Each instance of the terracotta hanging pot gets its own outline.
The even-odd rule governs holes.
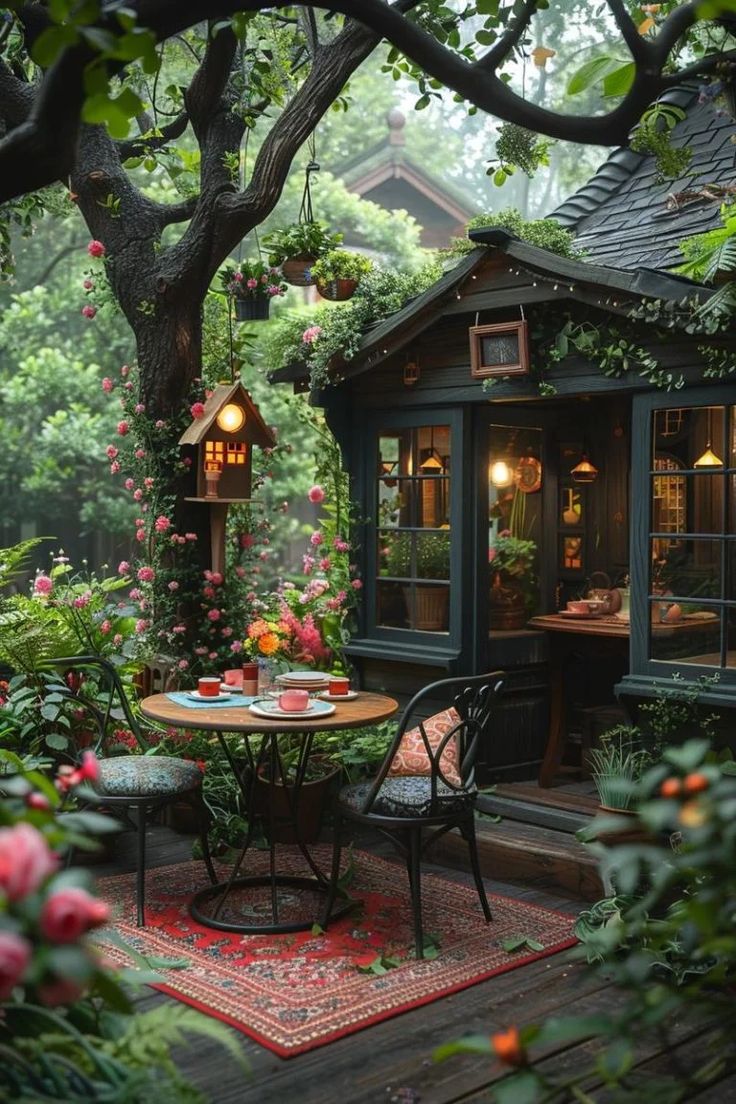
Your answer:
[[[349,299],[353,296],[358,285],[358,281],[350,279],[338,279],[325,283],[317,283],[317,289],[320,295],[324,298],[333,301],[344,301]]]
[[[254,298],[239,298],[235,297],[235,316],[238,321],[268,320],[270,309],[270,299],[262,297]]]
[[[491,629],[510,631],[523,629],[528,619],[524,595],[521,587],[514,583],[502,581],[500,573],[496,573],[489,594],[489,624]]]
[[[311,286],[314,282],[311,276],[311,268],[318,258],[314,254],[297,254],[283,262],[281,269],[283,279],[292,286]]]

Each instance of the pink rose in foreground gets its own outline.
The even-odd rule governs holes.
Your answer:
[[[103,925],[109,919],[110,911],[106,903],[92,896],[84,890],[76,887],[68,887],[51,894],[44,904],[40,916],[40,929],[45,938],[52,942],[65,944],[75,942],[90,929]]]
[[[53,582],[51,578],[42,574],[37,576],[34,582],[34,593],[44,596],[50,594],[53,588]]]
[[[0,932],[0,1001],[4,1001],[9,998],[14,987],[18,984],[31,960],[32,948],[26,939],[14,933],[8,932]]]
[[[136,531],[136,540],[140,542],[144,542],[146,538],[146,532],[144,528],[140,527]]]
[[[0,829],[0,889],[10,901],[20,900],[37,890],[43,881],[57,870],[58,858],[49,848],[45,838],[38,830],[26,823],[20,823],[13,827]]]
[[[103,243],[98,240],[91,240],[88,244],[87,251],[90,256],[97,258],[105,256],[106,249]]]
[[[320,485],[313,485],[308,492],[308,496],[309,501],[315,504],[319,504],[323,502],[325,498],[325,493],[323,489]]]
[[[97,308],[89,304],[87,304],[81,308],[81,314],[88,319],[92,319],[96,316]]]
[[[80,776],[80,780],[88,781],[94,784],[98,782],[100,778],[100,769],[98,760],[93,750],[88,748],[82,752],[81,761],[81,765],[78,772]]]
[[[190,412],[193,418],[198,419],[204,416],[205,410],[205,405],[201,402],[195,402],[190,408]]]
[[[37,991],[39,1002],[46,1007],[54,1007],[76,1003],[84,993],[84,989],[69,979],[55,977],[51,980],[47,980],[39,986]]]

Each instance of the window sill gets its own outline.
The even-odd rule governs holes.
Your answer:
[[[667,677],[627,675],[614,688],[614,694],[626,696],[649,699],[661,697],[664,691],[674,696],[678,691],[691,692],[698,690],[698,700],[701,704],[717,707],[736,708],[736,683],[722,680],[714,686],[706,689],[699,688],[697,679],[674,680],[671,676]],[[704,671],[705,676],[710,672]]]
[[[459,649],[443,647],[433,647],[416,644],[364,638],[352,639],[343,649],[349,655],[368,658],[387,659],[394,661],[410,663],[423,663],[430,666],[440,667],[449,670],[456,662],[460,654]]]

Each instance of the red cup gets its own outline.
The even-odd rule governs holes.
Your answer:
[[[219,696],[221,679],[218,675],[217,677],[203,677],[198,679],[198,690],[201,697],[215,697]]]
[[[344,677],[330,677],[328,684],[328,691],[331,696],[339,696],[348,694],[350,687],[349,679]]]
[[[282,692],[278,699],[279,706],[283,711],[290,712],[297,712],[307,710],[309,703],[309,694],[307,690],[294,688]]]
[[[243,694],[247,696],[256,696],[258,692],[258,664],[255,662],[248,662],[243,664],[242,669],[242,686]]]

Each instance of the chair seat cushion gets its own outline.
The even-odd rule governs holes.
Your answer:
[[[370,814],[393,817],[413,818],[429,816],[431,807],[431,780],[427,776],[386,778],[370,810]],[[445,785],[438,779],[437,786],[437,802],[434,815],[451,814],[464,811],[474,804],[477,792],[474,787],[458,792]],[[339,793],[338,802],[349,810],[361,812],[372,783],[364,782],[343,787]]]
[[[389,777],[431,775],[431,764],[420,728],[417,726],[405,732],[389,769]],[[449,730],[460,724],[461,718],[455,709],[451,707],[431,716],[422,722],[430,748],[434,753]],[[457,739],[453,737],[446,746],[440,758],[440,768],[447,781],[457,786],[461,785]]]
[[[132,756],[110,757],[99,762],[100,780],[96,787],[99,793],[111,796],[162,797],[184,793],[200,785],[202,778],[201,771],[194,762],[167,756]]]

